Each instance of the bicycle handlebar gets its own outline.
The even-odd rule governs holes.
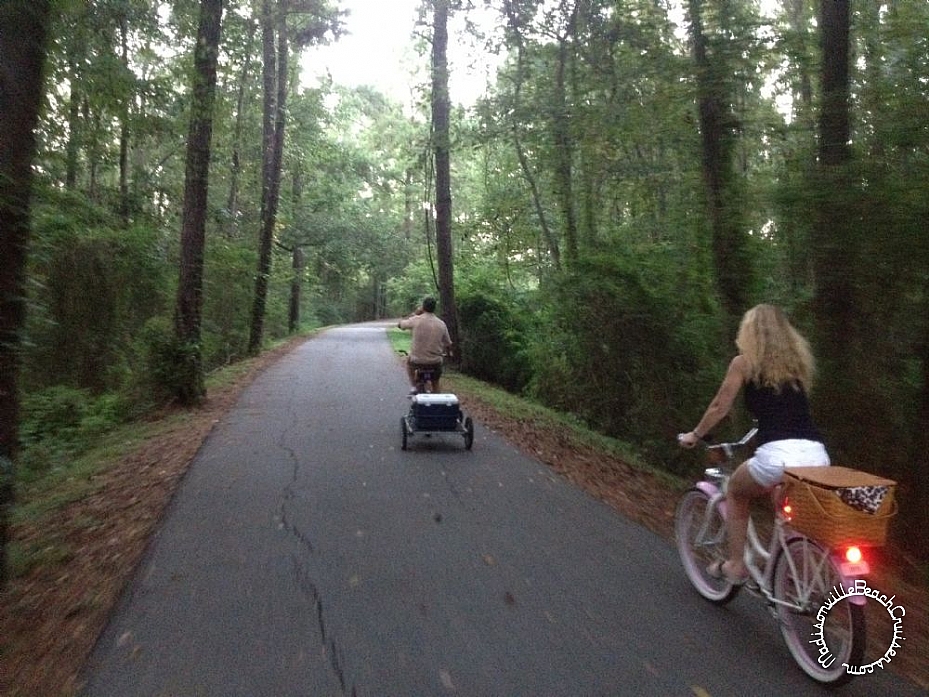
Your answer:
[[[705,450],[722,450],[727,460],[731,460],[735,449],[745,446],[758,432],[758,427],[753,427],[737,441],[712,444],[704,443]],[[678,439],[680,440],[684,434],[679,434]]]
[[[706,449],[728,449],[745,446],[758,432],[758,427],[752,427],[742,438],[737,441],[724,443],[712,444],[707,444]]]

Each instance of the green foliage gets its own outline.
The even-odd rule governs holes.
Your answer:
[[[613,255],[582,258],[576,270],[555,283],[547,295],[542,321],[533,346],[533,391],[544,403],[575,413],[594,428],[610,436],[642,444],[653,455],[670,456],[674,433],[697,416],[696,404],[707,399],[719,374],[708,378],[708,367],[717,366],[715,339],[720,333],[712,318],[702,318],[689,312],[695,304],[674,293],[670,284],[654,285],[654,267],[640,267],[637,261]]]
[[[411,332],[400,329],[394,326],[387,330],[388,338],[394,351],[409,353],[411,345]]]
[[[419,258],[410,263],[402,274],[390,279],[387,283],[389,313],[395,316],[405,316],[410,314],[421,302],[426,295],[438,296],[432,268],[426,259]]]
[[[204,396],[205,390],[198,364],[201,359],[200,348],[196,345],[181,343],[178,339],[172,322],[165,317],[153,317],[143,327],[135,344],[141,358],[141,370],[136,375],[135,397],[140,400],[147,400],[147,406],[154,406],[176,399],[183,404],[195,404]]]
[[[23,381],[26,390],[40,389],[53,384],[66,384],[101,392],[118,390],[132,361],[129,349],[133,337],[148,317],[163,310],[170,290],[168,275],[170,267],[156,229],[143,225],[117,230],[113,217],[80,196],[44,191],[34,210],[34,238],[29,271],[31,281]]]
[[[525,388],[531,378],[531,368],[527,350],[530,309],[527,303],[516,301],[512,294],[505,294],[489,285],[479,288],[471,288],[461,293],[457,299],[461,338],[461,370],[465,373],[515,392],[520,392]]]
[[[244,240],[235,240],[216,235],[208,237],[205,251],[202,332],[204,370],[208,371],[247,355],[251,304],[254,291],[254,275],[257,262],[257,248],[246,244]]]
[[[99,436],[123,421],[125,412],[120,398],[113,394],[95,396],[88,390],[62,386],[55,386],[24,396],[22,402],[22,412],[20,432],[22,451],[19,461],[21,469],[20,478],[25,481],[29,481],[55,468],[66,467],[70,459],[90,447]]]

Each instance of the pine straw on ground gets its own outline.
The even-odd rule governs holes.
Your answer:
[[[16,697],[71,697],[79,688],[80,671],[182,477],[215,423],[233,407],[241,391],[266,367],[304,340],[299,338],[253,360],[234,383],[212,390],[202,408],[191,411],[94,480],[95,493],[60,509],[40,530],[23,524],[13,528],[14,539],[26,545],[49,539],[66,542],[73,553],[68,559],[35,568],[25,576],[14,579],[3,594],[0,612],[0,663],[0,694]],[[668,538],[672,537],[673,513],[678,494],[662,480],[588,446],[578,444],[564,430],[508,417],[473,394],[460,394],[469,414],[483,427],[498,432],[527,453],[627,517]],[[898,589],[897,598],[906,609],[906,645],[890,666],[929,688],[929,668],[917,663],[917,654],[924,657],[927,636],[926,612],[929,602],[924,589],[885,577],[877,587]]]

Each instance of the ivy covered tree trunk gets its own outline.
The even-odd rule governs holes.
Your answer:
[[[177,398],[183,404],[195,404],[203,398],[205,391],[202,362],[201,325],[203,273],[208,184],[217,63],[221,28],[222,0],[202,0],[197,44],[195,49],[190,124],[188,142],[181,241],[180,275],[176,302],[175,325],[177,344]]]
[[[448,87],[447,47],[448,41],[448,0],[434,0],[434,24],[432,66],[432,123],[434,147],[436,190],[436,246],[438,265],[439,289],[442,307],[442,314],[454,346],[456,360],[460,360],[460,347],[454,287],[453,249],[451,231],[450,140],[449,133],[450,101]]]
[[[18,382],[20,333],[24,325],[26,309],[25,270],[30,228],[29,214],[32,185],[32,161],[35,154],[35,130],[43,91],[42,73],[45,56],[45,40],[50,15],[49,0],[5,0],[0,5],[0,589],[7,583],[7,549],[10,511],[14,496],[14,461],[17,452],[19,415]]]

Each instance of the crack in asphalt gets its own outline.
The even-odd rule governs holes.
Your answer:
[[[316,622],[320,635],[323,648],[343,693],[350,693],[343,665],[344,661],[344,654],[336,641],[328,636],[325,618],[324,605],[318,586],[312,579],[303,562],[296,554],[291,554],[294,575],[298,588],[313,605],[316,611]],[[350,691],[351,697],[356,697],[357,691],[353,684]]]
[[[357,697],[357,691],[354,685],[349,689],[343,665],[344,657],[342,650],[336,641],[328,637],[323,600],[318,586],[311,576],[303,556],[297,553],[291,553],[294,578],[298,589],[315,609],[316,623],[322,646],[341,688],[342,693]],[[288,514],[288,504],[295,499],[295,489],[300,470],[300,461],[295,451],[286,444],[286,436],[297,423],[296,415],[292,415],[291,424],[282,430],[277,445],[288,457],[293,466],[289,483],[284,487],[278,511],[281,528],[297,541],[300,547],[307,553],[311,555],[315,554],[315,548],[310,535],[292,522]]]

